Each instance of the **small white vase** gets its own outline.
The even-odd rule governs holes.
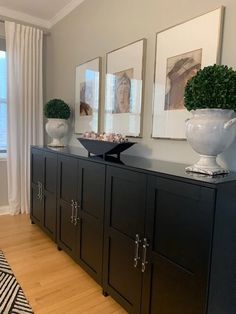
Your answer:
[[[193,117],[187,120],[186,121],[186,136],[189,143],[196,152],[200,154],[200,158],[198,162],[193,165],[186,168],[187,171],[189,171],[207,174],[212,176],[218,174],[229,173],[229,170],[221,167],[216,161],[217,155],[223,152],[231,145],[234,140],[236,132],[236,128],[232,125],[236,123],[236,118],[232,118],[233,110],[213,109],[198,109],[192,111]]]
[[[46,130],[49,136],[52,137],[52,142],[47,146],[56,147],[63,147],[65,146],[62,141],[62,139],[66,134],[68,132],[68,128],[67,121],[64,119],[57,119],[51,118],[53,119],[48,119],[48,121],[46,124]]]

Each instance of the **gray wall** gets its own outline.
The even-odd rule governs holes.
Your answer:
[[[137,154],[152,158],[188,163],[196,162],[197,156],[186,141],[163,140],[151,139],[152,119],[152,108],[153,86],[155,51],[155,34],[162,30],[217,8],[222,5],[226,6],[222,58],[222,63],[232,66],[236,66],[236,44],[235,40],[236,18],[236,0],[181,0],[177,1],[169,0],[85,0],[82,4],[51,29],[51,36],[46,38],[47,53],[46,66],[46,100],[56,96],[62,98],[73,107],[75,90],[75,67],[79,64],[98,56],[103,57],[102,88],[102,105],[104,101],[105,57],[107,52],[139,39],[147,37],[147,54],[144,111],[143,137],[138,145],[133,146],[129,151],[130,154]],[[220,158],[236,171],[236,161],[234,162],[233,157],[236,151],[236,141],[231,148]],[[71,145],[77,145],[76,136],[72,135],[69,140]],[[70,125],[73,132],[73,118]]]

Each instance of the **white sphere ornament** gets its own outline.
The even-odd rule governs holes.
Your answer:
[[[63,142],[62,141],[63,137],[66,135],[68,131],[68,127],[67,120],[63,119],[51,118],[49,118],[47,123],[46,124],[46,130],[49,136],[52,137],[52,142],[47,146],[54,147],[63,147],[65,146]]]
[[[235,138],[236,130],[235,124],[236,122],[236,118],[232,118],[234,111],[226,109],[199,109],[191,111],[192,115],[192,118],[186,120],[186,134],[187,140],[192,147],[200,156],[199,161],[193,165],[186,168],[186,171],[188,171],[206,174],[213,176],[219,174],[229,173],[229,170],[222,167],[218,164],[216,158],[231,145]]]

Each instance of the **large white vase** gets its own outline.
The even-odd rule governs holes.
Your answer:
[[[56,119],[50,118],[52,119],[48,119],[48,121],[46,124],[46,130],[49,136],[52,137],[52,142],[47,146],[56,147],[63,147],[65,146],[62,141],[62,139],[66,134],[68,131],[68,127],[67,120],[63,119]]]
[[[213,109],[198,109],[192,111],[193,116],[186,121],[186,136],[189,143],[196,152],[200,154],[200,160],[195,164],[186,168],[187,171],[202,173],[212,175],[220,174],[229,172],[229,170],[221,167],[216,161],[216,157],[230,146],[234,140],[236,132],[236,129],[234,125],[236,122],[236,118],[232,118],[233,110]]]

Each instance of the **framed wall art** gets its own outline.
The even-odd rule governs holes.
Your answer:
[[[81,134],[85,132],[90,131],[98,132],[99,126],[100,92],[100,78],[101,62],[101,58],[99,57],[94,59],[77,66],[76,69],[75,92],[75,133]]]
[[[120,133],[127,136],[137,137],[141,136],[142,120],[142,110],[144,79],[144,70],[145,54],[146,40],[143,39],[118,49],[107,54],[106,88],[105,103],[104,131],[108,133]]]
[[[220,62],[221,39],[222,31],[222,25],[224,8],[223,7],[161,32],[157,34],[156,41],[156,53],[155,76],[154,92],[153,115],[152,137],[157,138],[162,138],[185,139],[185,120],[192,115],[184,108],[184,90],[188,80],[195,75],[200,68]]]

